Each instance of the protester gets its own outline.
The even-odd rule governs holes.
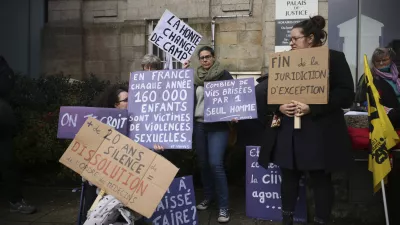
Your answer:
[[[113,85],[105,90],[94,103],[94,107],[112,108],[123,109],[127,109],[128,103],[128,90],[126,87],[118,85]],[[83,216],[86,220],[87,213],[95,200],[97,196],[97,187],[93,185],[89,184],[89,182],[85,181],[84,185],[84,197]]]
[[[136,225],[143,225],[147,224],[146,219],[139,214],[128,209],[119,201],[114,196],[108,195],[103,196],[98,204],[88,217],[84,225],[105,224],[113,223],[119,217],[121,221],[125,221],[134,223]],[[102,107],[124,109],[128,109],[128,89],[120,86],[114,86],[104,92],[95,105],[97,107]],[[158,70],[162,69],[162,63],[158,56],[150,54],[143,56],[141,64],[143,70],[147,71]],[[97,187],[94,187],[88,184],[90,192],[88,195],[89,199],[86,212],[90,208],[97,197],[98,189],[96,193]],[[155,144],[154,149],[161,154],[164,149],[160,144]]]
[[[315,208],[314,224],[325,224],[329,222],[334,199],[334,191],[331,179],[331,173],[338,170],[346,170],[352,162],[351,151],[352,147],[345,122],[342,108],[347,108],[351,106],[354,99],[354,86],[351,71],[343,53],[329,49],[329,100],[327,105],[309,105],[294,101],[281,105],[268,105],[268,110],[274,113],[274,119],[266,129],[264,134],[265,140],[262,146],[258,163],[266,169],[271,161],[280,167],[282,179],[281,190],[283,225],[292,225],[294,212],[299,190],[299,181],[304,172],[309,175],[314,192]],[[323,29],[326,23],[324,18],[320,16],[315,16],[293,26],[291,33],[291,40],[290,45],[292,50],[302,49],[321,46],[326,42],[327,34]],[[294,116],[301,116],[301,129],[294,129]]]
[[[220,62],[216,61],[215,56],[214,49],[208,46],[199,48],[198,55],[201,65],[194,71],[195,97],[195,109],[194,114],[195,118],[194,125],[194,134],[195,148],[199,165],[201,170],[201,174],[205,198],[197,207],[198,210],[206,210],[214,198],[215,191],[218,199],[219,209],[218,222],[224,223],[229,222],[230,218],[228,208],[229,204],[228,199],[228,188],[227,179],[224,168],[224,157],[228,142],[229,132],[229,127],[227,122],[204,123],[204,82],[234,79],[229,72],[224,69]]]
[[[17,131],[17,122],[13,110],[8,102],[10,93],[15,83],[15,78],[14,73],[2,56],[0,56],[0,128],[1,126],[0,135],[0,171],[5,187],[3,194],[7,196],[10,207],[10,212],[17,212],[25,214],[30,214],[36,212],[36,208],[25,201],[22,196],[20,175],[14,158],[13,145],[13,137]]]
[[[141,63],[142,69],[145,71],[157,70],[161,70],[163,69],[163,65],[159,57],[152,54],[148,54],[144,56]]]
[[[393,61],[396,55],[394,51],[390,48],[377,48],[373,53],[371,61],[371,71],[373,75],[373,82],[375,86],[380,94],[381,104],[384,106],[390,120],[395,128],[400,128],[400,82],[399,73],[396,65]],[[364,108],[368,105],[366,96],[367,90],[367,86],[365,80],[365,74],[360,79],[357,87],[356,98],[356,102],[361,104]]]

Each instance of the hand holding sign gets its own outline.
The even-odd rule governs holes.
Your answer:
[[[194,102],[193,69],[187,69],[185,70],[140,71],[131,73],[129,93],[129,104],[128,111],[132,121],[130,125],[129,135],[132,140],[148,148],[153,148],[156,144],[156,151],[161,146],[166,149],[191,149],[192,145],[193,107]]]
[[[60,162],[80,174],[89,181],[109,194],[114,196],[126,206],[139,213],[149,218],[153,213],[175,176],[178,170],[174,165],[156,153],[134,142],[111,127],[93,118],[88,118],[69,147],[60,159]]]
[[[291,117],[295,116],[295,128],[300,129],[300,117],[310,113],[310,108],[307,104],[327,104],[329,95],[329,50],[325,47],[316,47],[314,48],[301,49],[287,52],[274,53],[270,55],[270,67],[268,91],[268,104],[282,104],[279,109],[284,115]],[[286,103],[291,102],[290,105]]]
[[[296,101],[292,101],[292,103],[296,105],[296,112],[295,116],[300,117],[306,115],[310,113],[310,109],[309,105]]]
[[[165,52],[171,55],[176,59],[182,63],[184,63],[191,58],[192,55],[197,46],[201,42],[202,36],[168,10],[166,10],[159,21],[156,27],[152,33],[149,37],[149,41],[156,45]]]
[[[204,118],[205,122],[218,122],[223,121],[238,122],[238,120],[253,119],[257,118],[257,109],[255,97],[255,93],[254,78],[248,78],[246,79],[237,79],[209,82],[205,82],[204,89]]]

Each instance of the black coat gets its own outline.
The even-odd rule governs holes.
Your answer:
[[[352,161],[351,151],[352,149],[351,141],[347,131],[347,127],[344,118],[343,108],[348,108],[352,105],[354,98],[354,85],[350,69],[344,54],[341,52],[330,50],[329,69],[330,67],[329,80],[329,102],[325,105],[309,105],[312,113],[302,118],[302,129],[308,125],[311,127],[310,133],[303,133],[302,135],[309,140],[313,140],[312,144],[303,142],[295,147],[301,151],[301,165],[297,165],[299,170],[303,170],[322,169],[328,171],[333,171],[346,169],[351,165]],[[275,147],[277,139],[284,140],[279,137],[283,125],[277,128],[273,128],[269,125],[267,125],[263,135],[264,137],[259,157],[259,164],[267,169],[269,163],[274,161],[275,154],[277,154]],[[268,105],[267,111],[273,112],[279,115],[279,105]],[[320,151],[315,155],[307,150],[311,147],[316,148]],[[296,136],[294,130],[291,135]],[[286,137],[290,142],[291,137]],[[289,125],[293,127],[293,122]],[[270,119],[267,123],[271,124]]]
[[[245,120],[240,121],[237,126],[238,135],[238,139],[237,141],[240,146],[261,146],[264,138],[263,136],[264,132],[266,126],[270,124],[273,114],[272,112],[268,111],[267,104],[266,91],[268,87],[268,74],[257,79],[258,84],[255,87],[255,92],[257,108],[257,119]]]
[[[16,127],[17,125],[13,110],[10,105],[8,101],[10,93],[14,87],[15,81],[14,73],[5,60],[1,55],[0,58],[0,128],[1,126],[0,135],[0,164],[12,162],[12,139],[16,131]]]
[[[380,95],[380,102],[382,105],[393,109],[389,111],[388,116],[395,129],[400,129],[400,104],[397,97],[395,92],[390,84],[388,83],[382,78],[378,76],[373,76],[373,82],[378,91]],[[366,98],[367,86],[364,79],[364,74],[360,79],[358,86],[357,84],[356,103],[363,103],[368,100]]]

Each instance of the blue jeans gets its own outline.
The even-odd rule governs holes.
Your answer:
[[[205,199],[212,200],[215,194],[217,194],[217,198],[220,209],[228,209],[228,186],[224,166],[224,157],[229,135],[229,131],[205,131],[203,123],[196,122],[194,131],[195,137],[195,143],[198,163],[200,167],[203,186],[204,188]]]

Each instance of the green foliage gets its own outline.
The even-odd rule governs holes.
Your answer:
[[[11,103],[18,121],[17,135],[14,139],[14,150],[18,160],[22,167],[29,172],[36,173],[46,171],[50,172],[62,177],[77,177],[75,173],[57,162],[69,145],[72,140],[63,140],[57,138],[57,131],[59,115],[59,110],[61,106],[91,106],[94,99],[98,96],[110,85],[110,81],[100,80],[93,75],[81,81],[75,81],[61,74],[52,76],[45,76],[35,79],[30,78],[26,76],[17,75],[16,85],[11,96]],[[172,151],[164,156],[170,161],[180,168],[179,175],[191,175],[195,169],[194,156],[194,151]],[[47,169],[41,169],[35,172],[29,170],[37,167],[49,168]],[[127,83],[119,83],[127,86]]]

